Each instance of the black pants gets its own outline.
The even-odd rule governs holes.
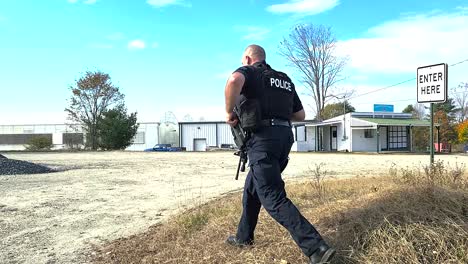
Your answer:
[[[309,256],[319,247],[322,242],[322,238],[315,228],[304,218],[295,206],[287,197],[284,186],[284,182],[281,177],[281,168],[286,165],[289,153],[294,140],[291,128],[283,126],[265,127],[257,133],[253,134],[251,138],[247,143],[250,169],[245,182],[243,197],[243,210],[236,236],[239,241],[249,241],[254,239],[254,232],[258,219],[259,210],[262,205],[271,216],[279,223],[288,230],[294,240],[304,253],[305,255]]]

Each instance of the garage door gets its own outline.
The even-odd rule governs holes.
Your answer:
[[[194,139],[194,151],[206,151],[207,144],[206,143],[206,139]]]

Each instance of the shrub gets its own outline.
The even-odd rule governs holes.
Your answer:
[[[449,163],[445,163],[440,160],[436,160],[433,164],[410,168],[408,167],[399,169],[393,164],[389,170],[389,175],[394,178],[403,183],[411,185],[447,186],[458,188],[464,188],[468,180],[465,175],[466,164],[462,162],[460,163],[456,162],[452,167]]]
[[[326,198],[327,190],[326,185],[325,187],[324,181],[327,177],[328,175],[328,171],[323,168],[325,166],[324,162],[319,164],[314,164],[316,168],[312,169],[308,168],[311,172],[313,177],[311,184],[314,190],[317,192],[319,199],[323,200]]]
[[[52,141],[50,138],[42,136],[38,136],[36,137],[32,137],[28,142],[26,148],[28,150],[34,151],[45,150],[50,150],[52,147],[53,146]]]

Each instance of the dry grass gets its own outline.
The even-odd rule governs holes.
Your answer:
[[[311,180],[304,183],[290,185],[287,190],[290,197],[300,210],[317,228],[329,243],[338,249],[338,254],[333,263],[468,263],[468,180],[463,168],[457,167],[461,174],[457,175],[456,168],[439,164],[437,168],[427,169],[401,169],[394,167],[390,170],[389,177],[371,177],[321,181],[318,189],[314,178],[318,175],[311,175]],[[96,263],[305,263],[306,259],[285,230],[270,218],[263,209],[257,226],[255,246],[244,249],[233,248],[225,245],[224,241],[228,235],[235,232],[241,210],[241,194],[233,194],[201,206],[174,217],[164,224],[153,227],[145,233],[117,240],[96,250],[99,254],[92,260]]]

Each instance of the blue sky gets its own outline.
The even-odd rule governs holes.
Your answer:
[[[202,117],[207,120],[224,120],[224,86],[228,75],[239,66],[243,50],[248,45],[254,43],[264,46],[267,52],[267,61],[275,68],[290,74],[300,92],[304,91],[297,74],[278,53],[279,44],[295,25],[303,23],[330,25],[338,40],[337,54],[348,57],[348,63],[342,74],[347,78],[336,86],[337,91],[353,89],[355,97],[350,102],[359,111],[372,111],[374,103],[395,104],[395,111],[401,111],[405,105],[416,103],[416,82],[412,81],[398,86],[362,96],[358,95],[416,77],[416,67],[444,62],[450,65],[468,58],[468,3],[464,0],[421,0],[369,1],[324,0],[232,1],[157,0],[138,0],[128,1],[104,0],[0,0],[0,124],[37,123],[63,123],[65,119],[64,109],[70,94],[68,88],[84,71],[99,69],[110,74],[114,83],[118,85],[126,96],[126,104],[129,110],[138,112],[139,121],[158,121],[166,111],[173,111],[180,121],[188,113],[196,120]],[[461,82],[468,82],[468,62],[449,68],[449,88],[455,87]],[[312,98],[301,95],[309,117],[313,118]]]

